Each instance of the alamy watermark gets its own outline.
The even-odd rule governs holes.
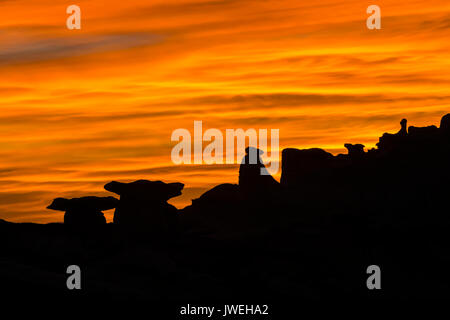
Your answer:
[[[80,290],[81,288],[81,270],[79,266],[77,265],[71,265],[67,267],[66,273],[70,275],[67,279],[66,281],[66,285],[69,290],[75,290],[73,289]]]
[[[372,14],[367,18],[366,23],[368,29],[371,30],[377,29],[377,30],[381,29],[381,10],[379,6],[377,5],[370,5],[367,9],[367,14]]]
[[[224,134],[218,129],[208,129],[203,133],[203,121],[194,121],[194,130],[193,139],[190,131],[186,129],[181,128],[174,130],[171,137],[171,141],[179,142],[172,148],[171,157],[173,164],[233,164],[240,163],[244,157],[246,148],[248,145],[249,158],[249,164],[257,164],[261,163],[267,166],[266,170],[261,169],[261,175],[275,174],[278,172],[280,159],[279,154],[279,129],[270,129],[270,145],[268,149],[268,129],[248,129],[245,131],[242,129],[225,129],[225,146],[224,143]],[[203,142],[210,142],[204,149]],[[259,148],[264,153],[261,153],[255,148]],[[193,145],[193,158],[192,155],[192,143]]]
[[[79,6],[75,5],[71,5],[67,7],[66,12],[66,13],[71,15],[66,19],[66,25],[69,30],[80,29],[81,29],[81,10]]]
[[[370,265],[369,267],[368,265],[366,272],[371,275],[367,279],[366,283],[367,287],[370,291],[375,289],[380,290],[381,288],[381,270],[379,266],[377,265]]]

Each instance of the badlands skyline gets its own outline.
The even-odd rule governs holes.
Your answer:
[[[200,0],[128,1],[76,1],[82,13],[82,30],[68,30],[66,25],[68,1],[0,1],[0,219],[39,222],[62,221],[62,215],[45,209],[53,198],[89,195],[110,195],[102,186],[112,180],[125,181],[143,179],[185,183],[183,195],[170,201],[181,208],[213,186],[224,182],[237,183],[238,165],[174,165],[171,160],[171,133],[178,128],[193,130],[193,121],[203,121],[204,129],[280,129],[280,149],[321,147],[334,154],[344,152],[343,143],[362,143],[368,148],[373,147],[383,132],[397,132],[401,118],[407,118],[410,125],[420,126],[436,124],[449,111],[450,97],[447,92],[450,79],[450,2],[443,0],[415,1],[386,0],[373,2],[326,0],[311,4],[305,1]],[[381,8],[381,30],[367,30],[367,7],[373,3]],[[109,211],[106,216],[110,222],[113,213]]]

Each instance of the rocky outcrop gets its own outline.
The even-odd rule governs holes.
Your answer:
[[[332,154],[318,148],[306,149],[301,150],[297,149],[287,148],[282,151],[282,166],[281,185],[294,187],[304,183],[312,178],[316,177],[318,173],[322,173],[332,168],[337,164]]]
[[[246,218],[245,216],[239,218],[244,202],[244,196],[237,184],[221,184],[207,191],[198,198],[192,200],[192,204],[181,210],[180,217],[183,225],[188,232],[197,232],[209,234],[217,234],[230,232],[231,229],[238,229],[242,224],[242,220]]]
[[[404,142],[407,135],[408,134],[407,129],[407,120],[403,118],[400,122],[401,128],[396,134],[385,133],[379,138],[379,142],[377,144],[378,149],[382,151],[388,151],[393,149]]]
[[[122,226],[126,226],[151,230],[158,233],[171,231],[176,227],[177,213],[177,209],[172,205],[167,203],[168,200],[181,194],[181,190],[185,187],[182,183],[166,183],[159,181],[138,180],[130,183],[124,183],[113,181],[103,186],[107,190],[115,193],[120,196],[120,201],[114,214],[114,223]]]
[[[443,132],[450,132],[450,114],[446,114],[448,115],[443,116],[440,122],[440,130]]]
[[[88,197],[75,198],[71,199],[59,198],[54,199],[52,203],[46,208],[52,210],[65,211],[64,219],[64,223],[70,226],[81,227],[81,228],[88,227],[93,227],[106,224],[106,220],[102,211],[116,208],[118,204],[118,199],[111,197],[104,197],[86,196]]]
[[[267,171],[260,157],[264,152],[256,148],[249,147],[245,150],[246,154],[241,163],[239,171],[239,185],[231,184],[221,184],[207,191],[197,199],[193,199],[191,205],[181,210],[180,218],[185,228],[190,232],[208,234],[218,238],[243,237],[251,235],[260,230],[271,226],[269,220],[273,219],[273,215],[268,209],[273,207],[280,195],[280,185]]]
[[[350,144],[348,143],[343,146],[348,150],[348,155],[350,158],[351,159],[361,159],[364,155],[365,154],[364,149],[365,146],[361,144]]]
[[[274,190],[278,188],[279,184],[268,172],[263,163],[260,156],[263,155],[263,151],[259,149],[251,147],[245,149],[246,154],[241,163],[239,171],[239,185],[243,192],[252,193],[265,192],[265,191],[269,192]]]
[[[193,204],[199,204],[206,207],[215,207],[218,203],[222,204],[228,202],[238,202],[242,200],[242,196],[238,185],[226,183],[216,186],[209,190],[204,193],[197,199],[192,200]]]
[[[410,126],[408,129],[408,138],[413,139],[434,139],[437,135],[439,133],[439,129],[435,126],[434,125],[425,127],[420,127]]]

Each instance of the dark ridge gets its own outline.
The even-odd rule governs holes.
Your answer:
[[[266,169],[259,156],[262,152],[255,148],[256,161],[251,161],[251,148],[247,150],[239,171],[239,184],[221,184],[206,192],[186,208],[178,210],[166,201],[181,194],[184,184],[141,180],[130,183],[112,182],[105,185],[105,189],[119,195],[121,199],[89,197],[70,199],[55,198],[49,209],[66,211],[64,224],[13,224],[0,219],[0,242],[2,246],[0,265],[0,282],[12,296],[37,293],[41,297],[78,297],[82,299],[94,299],[208,302],[241,301],[274,302],[307,299],[376,299],[450,298],[450,281],[447,276],[450,265],[448,200],[450,175],[450,113],[442,118],[440,127],[407,127],[406,119],[401,120],[398,133],[381,135],[376,148],[366,151],[363,144],[344,144],[349,153],[335,156],[321,149],[285,149],[282,153],[282,175],[279,183],[269,175],[260,175]],[[65,286],[65,268],[71,264],[78,264],[85,271],[81,293],[69,292]],[[368,290],[366,268],[371,265],[379,265],[382,271],[382,290]],[[101,210],[115,208],[114,223],[106,224]]]

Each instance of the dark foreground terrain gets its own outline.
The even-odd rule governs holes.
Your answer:
[[[184,185],[141,180],[131,184],[109,183],[104,188],[119,195],[120,199],[102,198],[101,206],[116,206],[115,222],[107,224],[101,219],[101,209],[93,197],[68,200],[57,200],[48,208],[66,211],[65,224],[15,224],[0,220],[0,281],[3,293],[10,298],[112,300],[145,300],[180,303],[275,303],[279,301],[314,299],[450,299],[450,281],[447,275],[450,264],[449,237],[450,115],[445,115],[439,127],[407,128],[405,119],[399,133],[382,135],[377,148],[366,152],[363,145],[346,145],[349,154],[334,156],[320,149],[299,150],[285,149],[282,155],[282,177],[279,184],[269,176],[260,176],[261,163],[241,165],[239,185],[219,185],[193,201],[191,206],[177,211],[165,201],[179,194]],[[82,270],[82,290],[68,290],[66,286],[66,267],[77,264]],[[381,268],[381,290],[369,290],[366,285],[367,269],[372,264]]]

